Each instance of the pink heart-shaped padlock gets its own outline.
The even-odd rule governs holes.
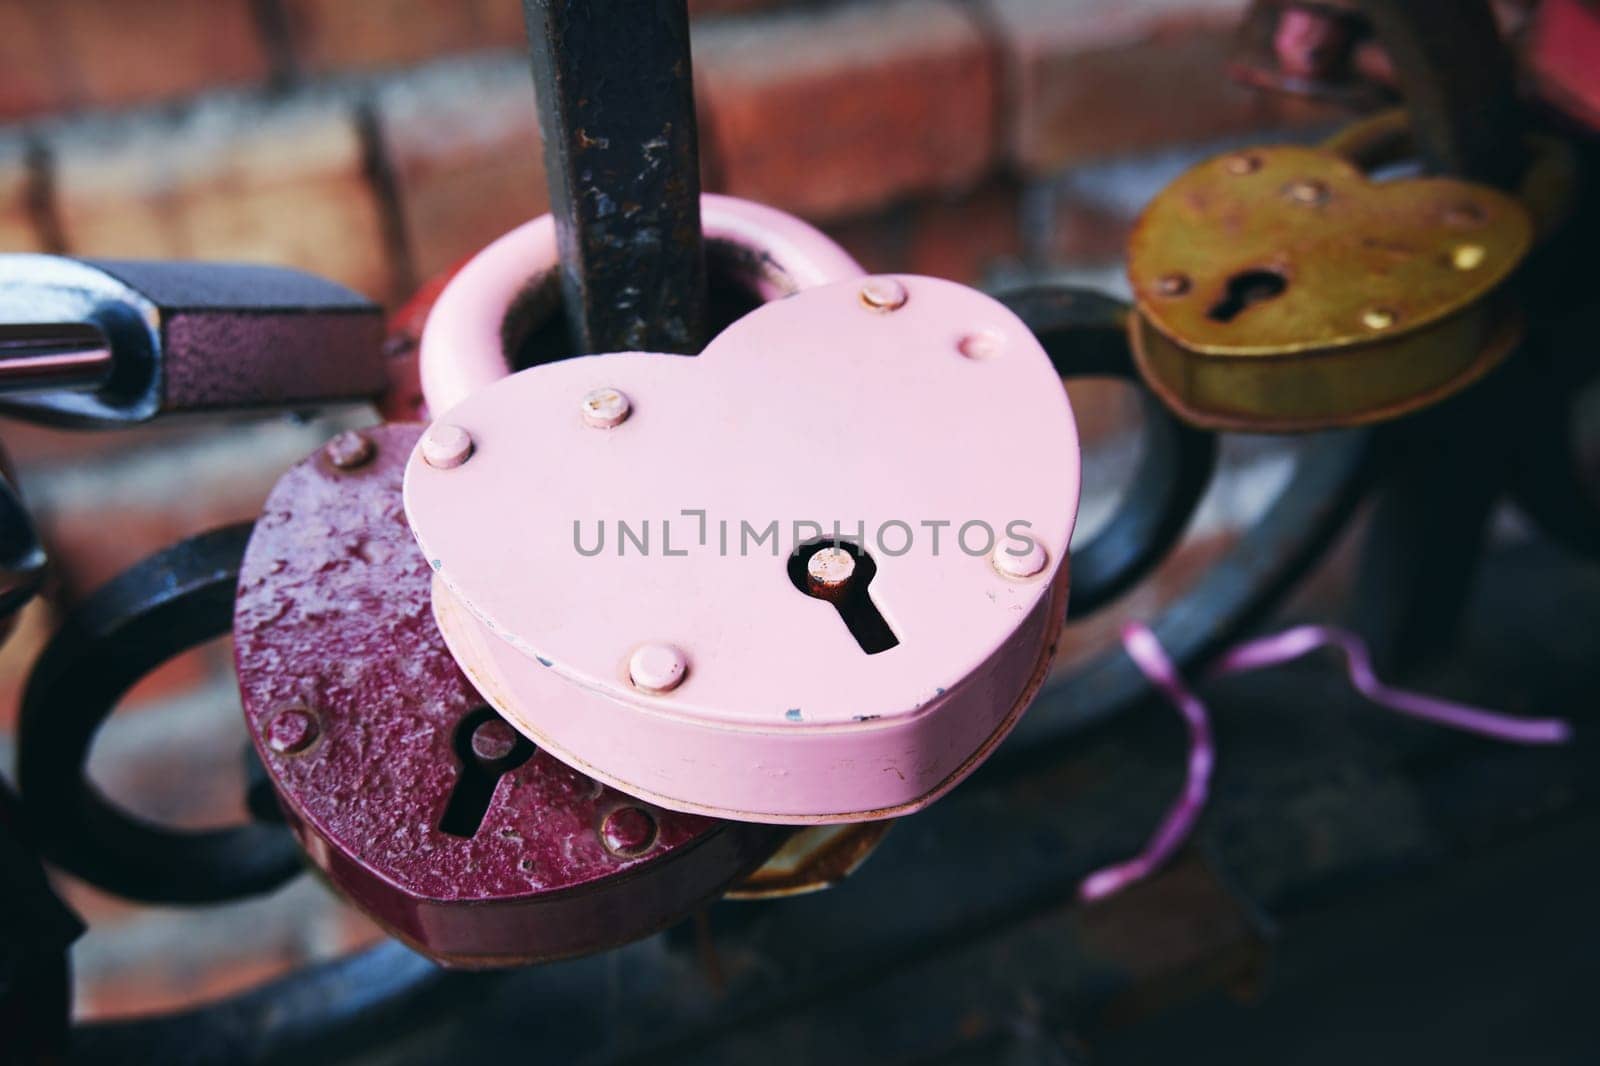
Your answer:
[[[553,755],[627,792],[671,808],[757,821],[811,823],[897,816],[929,803],[968,773],[1008,731],[1044,676],[1065,611],[1068,546],[1077,510],[1080,466],[1076,430],[1063,387],[1044,351],[1020,319],[990,297],[943,279],[896,276],[833,283],[760,307],[728,328],[696,359],[635,352],[585,357],[528,369],[480,390],[443,415],[413,452],[404,481],[407,518],[436,572],[434,611],[454,655],[497,710]],[[848,550],[816,548],[838,536]]]

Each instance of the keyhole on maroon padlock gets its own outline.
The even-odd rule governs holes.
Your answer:
[[[869,587],[876,573],[876,565],[872,557],[852,542],[825,540],[799,546],[788,560],[788,575],[796,588],[810,597],[823,600],[833,605],[862,650],[868,654],[876,654],[899,645],[898,639],[871,599]]]
[[[468,839],[475,835],[485,815],[498,781],[504,774],[521,766],[535,753],[534,745],[513,729],[487,705],[479,705],[463,716],[453,734],[453,746],[461,765],[457,780],[439,824],[440,831]]]

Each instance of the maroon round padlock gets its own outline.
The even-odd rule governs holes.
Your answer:
[[[392,424],[342,435],[281,478],[257,523],[241,568],[234,624],[238,676],[247,725],[291,827],[308,855],[336,887],[389,931],[432,958],[460,967],[505,965],[601,950],[648,934],[687,914],[761,863],[784,838],[782,830],[667,811],[628,797],[538,751],[497,716],[457,668],[436,629],[429,603],[430,571],[405,522],[400,491],[404,465],[422,427]]]

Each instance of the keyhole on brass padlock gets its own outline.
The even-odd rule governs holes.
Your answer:
[[[1250,307],[1270,300],[1282,294],[1287,289],[1287,280],[1279,273],[1268,270],[1248,270],[1233,275],[1227,282],[1224,297],[1209,309],[1207,316],[1216,321],[1225,323],[1230,322]]]
[[[472,838],[480,826],[499,780],[504,774],[521,766],[534,754],[534,745],[514,730],[487,705],[479,705],[461,718],[453,735],[453,746],[461,765],[457,780],[439,824],[440,831],[459,837]]]
[[[788,574],[795,587],[808,596],[826,601],[835,607],[851,634],[866,654],[876,654],[897,646],[899,641],[871,599],[869,586],[876,573],[876,564],[870,555],[851,542],[826,540],[800,546],[789,558]]]

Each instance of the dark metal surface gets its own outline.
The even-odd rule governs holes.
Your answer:
[[[663,810],[602,785],[528,744],[495,715],[457,666],[436,627],[430,605],[431,571],[406,522],[401,496],[401,476],[424,426],[393,423],[342,436],[283,476],[266,502],[241,565],[234,621],[236,663],[246,724],[298,839],[329,880],[380,924],[429,956],[460,966],[501,966],[601,950],[651,933],[713,898],[777,847],[787,831]],[[613,839],[630,825],[640,829],[636,840]]]
[[[1593,272],[1587,269],[1600,236],[1600,197],[1579,196],[1571,215],[1540,251],[1524,291],[1528,303],[1529,339],[1523,354],[1528,379],[1517,423],[1510,489],[1513,498],[1550,538],[1589,558],[1600,560],[1600,485],[1594,484],[1593,469],[1585,470],[1579,450],[1586,396],[1592,399],[1600,370],[1594,339],[1600,327],[1600,306],[1593,297]],[[1591,179],[1600,171],[1600,140],[1584,145],[1576,168]],[[1600,25],[1600,10],[1593,16]]]
[[[1500,412],[1496,397],[1525,373],[1514,352],[1510,364],[1460,395],[1387,432],[1381,441],[1387,468],[1363,554],[1358,625],[1372,642],[1375,660],[1393,670],[1421,663],[1449,648],[1476,570],[1489,515],[1505,483],[1509,450],[1502,438],[1483,430]],[[1360,0],[1395,63],[1417,151],[1427,169],[1511,190],[1526,170],[1525,127],[1516,94],[1510,53],[1502,42],[1488,0]]]
[[[1140,462],[1115,513],[1091,541],[1073,549],[1068,618],[1079,618],[1114,600],[1149,572],[1180,538],[1211,478],[1217,453],[1215,436],[1183,425],[1145,390],[1140,390],[1145,420]],[[1002,294],[1000,299],[1034,331],[1061,377],[1110,377],[1138,386],[1139,380],[1127,343],[1127,304],[1091,290],[1047,287]]]
[[[1528,388],[1532,395],[1522,414],[1510,463],[1510,496],[1547,536],[1573,552],[1600,562],[1600,486],[1593,485],[1578,453],[1576,437],[1581,423],[1578,410],[1582,383],[1562,381],[1555,372],[1544,367]]]
[[[1064,747],[1052,744],[976,777],[938,804],[901,822],[859,874],[829,892],[765,904],[718,904],[705,922],[612,953],[523,971],[492,985],[453,983],[390,946],[384,968],[339,963],[362,980],[332,980],[327,967],[234,1000],[179,1015],[81,1028],[74,1062],[345,1062],[388,1066],[502,1056],[515,1048],[571,1063],[856,1063],[1005,1062],[1018,1049],[1081,1061],[1102,1037],[1207,991],[1271,988],[1276,925],[1286,923],[1291,946],[1300,920],[1334,899],[1366,900],[1414,874],[1494,849],[1534,828],[1600,810],[1595,746],[1534,750],[1495,745],[1387,715],[1360,700],[1328,662],[1314,661],[1204,687],[1227,745],[1199,842],[1164,875],[1106,903],[1084,908],[1072,898],[1085,873],[1136,848],[1181,778],[1181,730],[1166,707],[1148,706]],[[1561,713],[1587,710],[1600,631],[1600,576],[1542,549],[1501,556],[1450,670],[1424,679],[1429,688],[1479,702]],[[1477,915],[1456,933],[1467,956],[1494,930],[1515,936],[1521,911],[1511,906]],[[1493,989],[1497,1005],[1541,986],[1537,971]],[[371,1013],[396,987],[403,1008]],[[1538,899],[1536,880],[1523,882],[1524,900]],[[1359,1023],[1342,1014],[1321,1024],[1342,1027]],[[1450,896],[1448,880],[1426,906]]]
[[[780,969],[814,996],[863,964],[876,974],[884,958],[916,959],[926,944],[967,943],[996,917],[1025,915],[1042,898],[1054,898],[1120,847],[1133,847],[1141,825],[1155,817],[1160,782],[1141,797],[1122,796],[1114,810],[1134,811],[1123,824],[1104,806],[1082,821],[1074,808],[1046,800],[1042,808],[1003,802],[1009,816],[995,822],[996,795],[1033,795],[1038,755],[1146,692],[1146,683],[1119,651],[1111,651],[1082,675],[1041,697],[997,757],[965,787],[887,840],[910,837],[899,860],[875,860],[865,872],[910,860],[918,880],[942,887],[908,907],[899,881],[888,875],[873,892],[896,892],[899,902],[860,900],[853,881],[812,902],[800,899],[778,920],[745,921],[759,912],[717,911],[734,923],[734,943],[717,940],[735,958],[753,949],[783,960]],[[1193,662],[1252,620],[1300,575],[1350,513],[1366,454],[1366,433],[1352,432],[1317,439],[1268,518],[1157,626],[1178,657]],[[544,967],[519,981],[532,984],[519,1003],[562,1004],[563,1019],[579,1004],[595,1023],[549,1027],[546,1012],[532,1015],[547,1045],[552,1039],[593,1061],[615,1061],[620,1048],[652,1047],[672,1034],[686,1041],[715,1015],[725,1023],[776,1016],[783,993],[752,973],[740,996],[729,997],[693,976],[694,962],[653,942],[622,951],[617,961]],[[308,1006],[326,982],[343,979],[327,967],[215,1007],[157,1020],[111,1024],[83,1031],[82,1061],[114,1061],[132,1048],[177,1064],[222,1061],[334,1061],[358,1045],[366,1011],[387,1006],[371,997],[355,1000],[349,1015],[333,1005]],[[462,1038],[455,1026],[469,1014],[432,971],[411,967],[371,992],[411,1002],[410,1011],[396,1012],[385,1061],[427,1061]],[[1259,932],[1205,876],[1195,886],[1147,897],[1132,924],[1204,904],[1219,910],[1222,924],[1199,941],[1173,941],[1180,960],[1211,960],[1215,951],[1248,969],[1259,956]],[[1129,974],[1117,961],[1075,963],[1080,922],[1067,916],[1049,969],[1068,982],[1067,1001],[1104,1007]],[[602,993],[618,964],[630,968],[630,996],[645,996],[651,1011],[617,1027],[592,1014],[614,1000]],[[254,1022],[262,1031],[252,1058],[241,1058],[239,1027]],[[1111,778],[1137,779],[1138,769],[1117,770],[1092,750],[1081,755]],[[968,863],[973,852],[1010,855],[1005,871]],[[1165,964],[1146,959],[1140,980],[1165,981]],[[1039,842],[1058,835],[1081,846],[1060,854]],[[1074,779],[1074,771],[1051,758],[1050,779]],[[819,1011],[846,1007],[837,997],[823,997]],[[1034,816],[1065,821],[1058,829],[1044,829]],[[517,1038],[496,1027],[492,1047]],[[877,916],[865,936],[859,918],[864,911]],[[739,937],[759,940],[739,949]],[[1002,1029],[1019,1018],[999,1018]]]
[[[1515,395],[1525,383],[1526,368],[1514,363],[1451,401],[1383,431],[1375,443],[1382,459],[1377,503],[1365,540],[1357,583],[1356,626],[1371,644],[1375,661],[1383,668],[1401,671],[1439,656],[1455,645],[1459,618],[1477,573],[1491,514],[1507,483],[1512,451],[1506,436],[1483,429],[1505,418],[1515,425]]]
[[[627,4],[608,0],[524,0],[546,165],[562,263],[563,293],[573,348],[578,354],[633,350],[693,353],[707,340],[706,262],[701,234],[699,162],[686,3],[682,0]]]
[[[84,929],[81,921],[53,892],[30,841],[26,838],[17,801],[8,784],[0,780],[0,903],[0,1062],[47,1061],[60,1053],[65,1044],[69,1013],[70,990],[67,950]]]
[[[1189,589],[1165,607],[1150,625],[1175,664],[1191,671],[1261,620],[1312,569],[1350,519],[1370,483],[1373,460],[1373,431],[1361,429],[1325,433],[1309,437],[1298,455],[1290,481],[1262,517]],[[995,756],[1000,760],[1036,743],[1066,738],[1149,695],[1149,682],[1120,647],[1113,647],[1046,685],[1013,734],[1023,740],[1008,741]]]
[[[1511,189],[1525,166],[1523,131],[1510,54],[1500,39],[1489,0],[1358,0],[1358,6],[1372,21],[1378,38],[1392,59],[1413,124],[1422,160],[1431,170]]]
[[[165,1066],[253,1066],[257,1064],[330,1062],[358,1055],[392,1039],[404,1044],[406,1035],[448,1016],[463,1014],[483,998],[499,975],[445,971],[396,942],[386,942],[355,955],[303,970],[222,1001],[175,1014],[78,1026],[73,1030],[69,1063],[161,1063]]]
[[[0,454],[0,640],[8,633],[11,618],[37,591],[46,574],[47,557],[34,524],[23,501],[4,470],[4,458]]]
[[[93,261],[46,255],[0,255],[0,319],[14,334],[18,327],[75,325],[111,352],[110,372],[91,390],[76,380],[68,387],[13,393],[0,388],[0,412],[24,419],[75,426],[122,425],[169,413],[237,408],[273,408],[371,401],[384,391],[386,380],[381,350],[385,328],[380,307],[334,282],[288,268],[255,265],[188,262]]]
[[[280,825],[250,825],[203,831],[181,831],[155,825],[124,811],[99,793],[87,779],[86,762],[96,732],[128,689],[152,669],[181,651],[229,633],[239,564],[251,527],[243,524],[194,537],[155,554],[113,579],[73,609],[36,661],[22,698],[18,732],[18,780],[27,818],[46,858],[97,886],[127,898],[153,902],[216,902],[267,892],[301,872],[301,857],[289,832]]]
[[[1082,730],[1144,696],[1147,683],[1120,650],[1111,650],[1046,690],[997,757],[941,804],[903,823],[863,873],[827,894],[772,905],[716,906],[709,921],[599,957],[531,969],[498,985],[443,972],[392,943],[190,1012],[79,1028],[74,1062],[403,1062],[503,1055],[507,1047],[576,1062],[1078,1062],[1089,1034],[1206,987],[1260,981],[1271,937],[1258,907],[1282,916],[1595,804],[1592,745],[1556,752],[1509,751],[1370,716],[1310,665],[1214,688],[1245,714],[1218,716],[1230,744],[1202,845],[1164,877],[1088,911],[1068,901],[1085,872],[1136,847],[1175,786],[1179,748],[1166,717],[1125,718],[1090,736]],[[582,350],[695,350],[704,336],[704,283],[686,23],[681,2],[652,5],[643,17],[573,0],[526,0],[565,269],[566,307]],[[136,823],[112,809],[83,782],[82,763],[95,728],[130,682],[203,629],[195,618],[214,616],[243,540],[238,530],[184,543],[126,574],[80,609],[41,660],[24,712],[22,755],[28,808],[68,867],[135,898],[201,900],[258,891],[298,868],[284,832],[255,827],[187,839]],[[1389,500],[1415,494],[1395,544],[1415,564],[1395,570],[1416,599],[1480,545],[1484,487],[1459,484],[1477,457],[1454,447],[1484,425],[1449,409],[1392,433],[1347,432],[1308,439],[1290,483],[1262,520],[1154,624],[1173,658],[1191,670],[1261,617],[1305,574],[1349,518],[1379,464],[1399,469]],[[1482,0],[1362,0],[1398,62],[1431,167],[1507,185],[1520,168],[1518,125],[1505,66]],[[1491,575],[1489,608],[1471,621],[1451,687],[1500,706],[1582,708],[1593,686],[1595,574],[1515,558]],[[1109,528],[1075,556],[1075,610],[1107,603],[1156,563],[1181,532],[1213,460],[1213,444],[1151,419],[1139,481]],[[1061,353],[1037,327],[1062,371],[1123,374],[1110,304],[1024,296],[1019,305],[1064,328]],[[147,416],[153,343],[115,313],[94,321],[147,348],[136,374],[94,394],[101,407],[53,410],[83,420]],[[258,402],[273,391],[245,378],[220,381],[197,372],[192,404]],[[195,351],[227,349],[226,330],[194,335]],[[1456,539],[1433,553],[1429,528]],[[1447,490],[1429,479],[1454,462]],[[1437,601],[1461,603],[1464,580]]]

